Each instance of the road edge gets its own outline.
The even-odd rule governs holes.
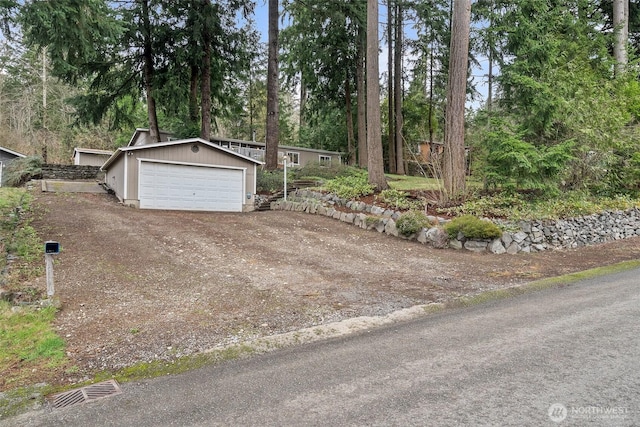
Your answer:
[[[305,344],[344,336],[403,321],[407,321],[446,310],[473,306],[493,301],[510,298],[529,293],[571,285],[577,282],[633,269],[640,268],[640,260],[631,260],[615,264],[549,278],[542,279],[506,288],[485,291],[475,295],[458,297],[450,301],[439,303],[422,304],[395,311],[382,316],[362,316],[301,329],[296,331],[264,337],[247,342],[242,345],[251,347],[257,354],[294,345]],[[215,348],[208,351],[218,351],[223,348]]]

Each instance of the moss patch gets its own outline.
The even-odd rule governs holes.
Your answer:
[[[524,285],[510,288],[493,290],[469,297],[463,297],[445,305],[448,307],[465,307],[480,304],[490,301],[503,299],[527,293],[558,287],[565,286],[576,282],[629,270],[640,267],[640,260],[631,260],[608,266],[600,267],[556,277],[543,279],[530,282]]]

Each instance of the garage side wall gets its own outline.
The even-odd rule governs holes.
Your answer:
[[[245,189],[242,203],[245,208],[254,206],[255,192],[256,167],[254,163],[232,155],[219,151],[204,144],[195,142],[188,144],[183,144],[174,146],[154,147],[147,149],[127,152],[123,157],[127,157],[128,190],[127,195],[128,204],[138,205],[139,201],[138,187],[139,167],[139,159],[145,159],[192,164],[204,164],[246,169]],[[245,197],[249,194],[250,198]]]
[[[125,194],[124,192],[125,188],[124,162],[125,156],[120,156],[115,162],[111,164],[105,172],[104,183],[110,188],[114,191],[118,199],[122,202],[124,202]]]

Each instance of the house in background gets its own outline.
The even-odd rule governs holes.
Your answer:
[[[3,147],[0,147],[0,186],[4,186],[4,180],[5,176],[4,171],[7,165],[16,159],[26,157],[26,155],[13,151]]]
[[[253,210],[256,190],[257,166],[263,162],[199,138],[194,138],[156,143],[133,144],[118,149],[102,166],[101,170],[105,172],[105,184],[113,190],[120,201],[127,205],[143,209],[155,209],[240,212]]]
[[[145,145],[155,142],[150,139],[150,133],[149,129],[141,128],[137,128],[131,138],[126,147]],[[160,130],[160,142],[166,142],[177,139],[173,137],[173,133],[166,131]]]
[[[89,149],[83,148],[75,148],[73,156],[74,161],[74,165],[98,166],[102,166],[111,156],[115,152],[108,150]]]
[[[341,153],[332,151],[308,148],[278,145],[278,161],[281,165],[286,154],[290,162],[290,165],[294,167],[303,166],[308,163],[313,162],[329,165],[341,163]],[[245,156],[253,158],[265,162],[266,144],[253,141],[247,141],[217,137],[212,137],[211,142],[234,151]]]
[[[303,166],[310,162],[315,162],[328,165],[341,163],[341,153],[333,151],[300,147],[286,146],[279,145],[278,149],[278,161],[281,166],[285,155],[289,158],[290,163],[289,165],[294,167]],[[219,137],[215,136],[210,138],[210,142],[231,150],[244,156],[252,158],[261,162],[265,162],[266,144],[258,142]],[[138,128],[128,143],[127,147],[144,145],[151,143],[150,137],[148,129]],[[161,142],[176,140],[170,132],[160,131]]]
[[[427,141],[420,141],[418,145],[418,158],[421,163],[425,164],[429,164],[435,159],[441,159],[444,152],[444,143],[436,141],[431,142]]]

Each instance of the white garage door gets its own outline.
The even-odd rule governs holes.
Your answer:
[[[186,210],[215,211],[227,211],[238,212],[242,211],[243,183],[243,171],[241,170],[185,165],[181,165],[149,162],[140,162],[139,189],[140,208],[153,209]]]

